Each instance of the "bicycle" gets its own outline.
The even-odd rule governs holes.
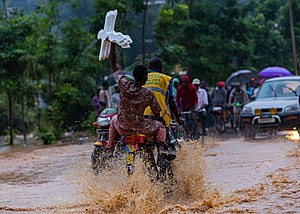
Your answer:
[[[201,136],[201,143],[205,142],[204,141],[205,130],[202,125],[201,120],[201,119],[197,113],[198,112],[186,111],[182,111],[180,114],[181,117],[184,121],[183,127],[184,133],[184,139],[188,141],[189,140],[198,140]]]
[[[243,128],[243,126],[240,114],[242,110],[243,105],[247,104],[245,103],[241,104],[240,102],[236,102],[234,105],[236,106],[230,105],[228,106],[231,107],[232,107],[229,112],[229,119],[232,127],[235,132],[238,132],[242,130]],[[234,110],[234,106],[235,107],[237,112],[235,114]]]
[[[218,132],[222,134],[222,133],[226,132],[226,126],[225,124],[223,114],[224,116],[224,109],[223,111],[222,107],[218,106],[219,107],[213,107],[212,112],[212,113],[214,117],[215,127]]]

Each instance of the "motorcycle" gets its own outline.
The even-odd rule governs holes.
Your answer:
[[[157,160],[155,161],[154,153],[153,152],[156,145],[156,141],[154,136],[150,135],[138,134],[131,134],[129,135],[125,135],[120,138],[120,144],[122,144],[125,152],[125,156],[127,172],[128,174],[132,174],[134,171],[134,164],[136,157],[141,158],[145,166],[149,173],[152,180],[156,179],[160,179],[161,181],[172,180],[173,174],[171,166],[171,162],[162,157],[158,154]]]
[[[220,133],[224,133],[226,130],[225,121],[224,123],[223,115],[223,111],[222,107],[213,107],[212,109],[212,113],[214,117],[215,122],[215,126],[216,130]]]
[[[172,178],[172,171],[170,162],[158,156],[156,162],[154,156],[153,151],[156,145],[155,137],[150,135],[137,134],[133,135],[127,135],[123,136],[115,142],[115,151],[114,153],[109,149],[106,148],[108,141],[110,122],[117,113],[115,109],[108,108],[110,109],[104,109],[98,117],[97,121],[91,124],[97,128],[96,132],[98,136],[98,141],[93,145],[95,146],[91,156],[92,168],[96,174],[100,172],[105,169],[111,169],[110,163],[113,163],[113,159],[117,157],[125,157],[126,162],[126,166],[128,174],[132,174],[134,167],[134,161],[136,157],[141,157],[146,167],[150,173],[151,177],[162,178]],[[167,142],[170,147],[174,150],[178,148],[179,146],[178,142],[173,133],[170,129],[167,129]]]
[[[100,114],[97,118],[96,120],[97,121],[92,123],[92,126],[97,127],[96,132],[98,139],[94,144],[94,149],[91,155],[92,168],[96,174],[100,172],[104,169],[109,167],[108,164],[111,157],[111,155],[106,146],[108,144],[108,140],[109,132],[110,122],[115,115],[117,114],[117,110],[113,108],[105,108]]]

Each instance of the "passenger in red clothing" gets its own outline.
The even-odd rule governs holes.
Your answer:
[[[197,109],[198,98],[197,95],[197,91],[196,87],[192,85],[188,76],[186,75],[185,75],[181,77],[181,84],[177,89],[176,102],[177,106],[182,110],[180,111],[187,111],[193,109]]]

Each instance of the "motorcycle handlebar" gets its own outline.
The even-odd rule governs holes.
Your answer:
[[[241,104],[237,105],[233,103],[227,105],[227,107],[234,107],[234,106],[238,107],[242,107],[248,103],[246,102],[242,103],[239,103]]]

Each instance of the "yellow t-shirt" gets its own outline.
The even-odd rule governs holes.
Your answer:
[[[172,78],[170,76],[160,73],[156,72],[152,72],[148,74],[148,79],[144,87],[152,91],[154,94],[162,110],[161,109],[160,115],[164,120],[166,127],[170,126],[171,114],[170,109],[168,105],[168,97],[169,99],[168,89],[170,82]],[[147,107],[145,111],[144,115],[152,115],[152,113],[150,107]]]

